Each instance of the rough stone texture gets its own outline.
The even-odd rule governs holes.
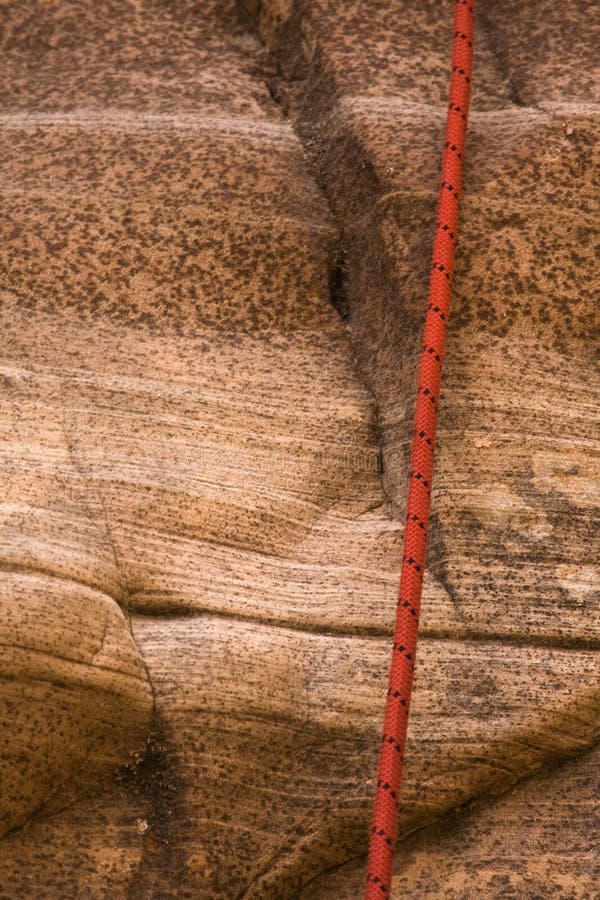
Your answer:
[[[6,746],[2,814],[9,832],[0,845],[0,897],[60,897],[289,897],[313,879],[314,896],[356,896],[356,872],[344,867],[330,884],[320,873],[364,853],[395,602],[407,446],[429,256],[451,31],[450,2],[246,4],[274,53],[269,55],[233,2],[31,2],[6,4],[0,56],[1,279],[0,444],[0,579],[5,651],[0,688]],[[460,260],[441,425],[435,515],[402,817],[402,834],[425,828],[472,799],[500,793],[549,762],[586,750],[598,739],[598,596],[591,542],[597,526],[598,437],[593,376],[592,242],[597,239],[597,112],[593,95],[593,8],[587,3],[521,5],[487,2],[483,6]],[[442,852],[459,892],[466,867],[487,896],[539,896],[535,860],[518,872],[506,848],[490,876],[474,841],[471,858],[456,864],[453,843]],[[524,788],[478,814],[492,843],[545,794]],[[434,884],[437,847],[446,841],[442,823],[398,872],[398,895],[415,879]],[[541,37],[534,67],[524,35],[564,21],[560,41],[582,42],[554,64],[555,42]],[[585,834],[587,781],[574,768],[571,820]],[[595,876],[585,860],[567,873],[582,898]],[[547,884],[561,884],[550,842]],[[532,847],[542,847],[546,834],[527,824]],[[478,837],[478,821],[465,814],[464,828]]]
[[[598,251],[598,116],[588,84],[594,76],[593,55],[569,67],[568,106],[555,104],[557,92],[567,92],[564,59],[556,68],[554,38],[542,39],[530,80],[537,90],[535,107],[513,102],[511,75],[502,62],[528,52],[531,16],[512,4],[481,3],[473,102],[462,212],[461,240],[439,427],[440,449],[436,475],[430,568],[454,598],[465,628],[473,631],[570,637],[598,635],[600,593],[597,589],[597,560],[590,559],[589,542],[598,497],[598,456],[597,289],[591,262]],[[343,232],[350,324],[363,372],[378,401],[383,443],[386,487],[397,515],[403,510],[406,457],[414,397],[415,370],[427,282],[445,107],[452,3],[403,3],[404,16],[394,15],[388,3],[344,6],[322,0],[298,4],[274,41],[286,75],[297,79],[280,87],[293,118],[302,122]],[[561,7],[564,20],[578,22],[586,35],[600,33],[600,17],[594,4],[575,2]],[[537,32],[551,30],[556,4],[534,4]],[[581,617],[582,588],[590,615]],[[310,54],[300,35],[312,34]]]
[[[82,769],[91,774],[111,763],[121,762],[126,750],[137,750],[136,741],[143,746],[152,708],[151,689],[125,620],[113,599],[74,582],[37,573],[10,571],[0,572],[0,598],[2,613],[1,714],[5,729],[0,763],[2,774],[1,834],[22,825],[32,814],[79,776]]]
[[[183,780],[182,801],[186,812],[170,834],[188,865],[172,886],[175,895],[274,897],[289,896],[320,871],[356,854],[363,844],[372,798],[367,786],[374,770],[389,652],[389,639],[325,635],[204,617],[183,620],[134,618],[133,627],[156,688],[158,706],[168,711],[176,767]],[[507,646],[502,643],[423,639],[406,772],[407,792],[402,814],[402,830],[420,827],[482,792],[504,789],[547,759],[564,756],[593,742],[596,732],[593,694],[580,690],[581,682],[592,684],[597,675],[595,653],[579,653],[574,671],[572,651]],[[231,845],[237,850],[223,861]]]
[[[598,512],[598,296],[593,261],[597,251],[598,89],[597,47],[600,19],[595,3],[515,3],[479,2],[475,81],[462,212],[462,232],[441,410],[429,570],[447,590],[455,608],[444,624],[449,635],[577,646],[598,640],[598,556],[590,550]],[[254,8],[259,28],[282,64],[273,88],[303,135],[340,226],[346,291],[343,301],[362,373],[377,399],[384,454],[384,483],[396,515],[403,511],[406,457],[429,262],[446,97],[452,2],[343,5],[321,0],[282,5],[266,1]],[[497,894],[479,873],[475,891],[512,897],[511,886],[499,881]],[[398,896],[415,892],[414,873],[401,865]],[[585,864],[573,889],[584,896],[595,876]],[[522,881],[518,895],[536,896],[536,884]],[[432,848],[427,864],[434,873],[437,856]],[[577,788],[575,806],[586,799],[585,789]],[[476,873],[478,848],[468,868]],[[444,891],[434,879],[431,896]],[[454,887],[465,877],[459,866]],[[347,896],[359,893],[356,881]]]
[[[596,749],[592,754],[552,768],[519,784],[503,797],[490,799],[447,817],[438,824],[417,833],[404,841],[401,847],[401,872],[393,880],[393,895],[462,900],[475,896],[491,897],[544,897],[586,900],[597,896],[600,870],[595,837],[598,823],[597,797],[600,786],[600,755]],[[302,900],[335,897],[341,900],[353,900],[361,894],[364,876],[362,864],[354,862],[324,876],[301,891]]]

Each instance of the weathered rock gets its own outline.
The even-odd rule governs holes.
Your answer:
[[[364,846],[372,800],[372,786],[389,654],[389,639],[320,634],[204,616],[182,620],[133,617],[133,627],[156,691],[158,709],[164,709],[171,732],[176,770],[182,775],[184,815],[170,836],[187,864],[171,887],[173,895],[273,897],[291,896],[310,878],[356,854]],[[478,794],[505,789],[548,759],[566,756],[589,745],[595,738],[598,694],[591,688],[598,674],[595,653],[580,652],[573,666],[573,651],[507,646],[503,643],[423,639],[406,771],[406,791],[401,827],[408,832],[427,824]]]
[[[143,747],[152,712],[152,697],[145,671],[122,612],[112,598],[79,583],[41,573],[15,570],[0,572],[1,634],[0,700],[4,735],[0,764],[2,784],[0,825],[3,834],[22,825],[32,814],[50,802],[61,802],[72,793],[73,783],[98,776],[108,766],[127,763],[129,755]]]
[[[528,78],[535,87],[535,107],[514,103],[510,70],[502,62],[528,53],[531,15],[504,4],[482,3],[461,221],[461,238],[439,427],[440,448],[434,493],[430,569],[453,597],[466,630],[572,639],[598,636],[600,592],[588,542],[598,510],[598,380],[595,359],[598,325],[592,261],[597,243],[598,118],[589,89],[593,66],[584,52],[579,66],[555,65],[548,35]],[[298,4],[272,40],[286,75],[296,77],[284,91],[292,117],[304,123],[344,235],[350,324],[362,371],[378,402],[383,444],[386,488],[398,516],[403,512],[406,458],[414,399],[415,371],[426,294],[446,96],[452,3],[405,3],[402,16],[382,2],[367,14],[357,7],[321,1]],[[600,22],[586,2],[562,7],[570,29],[585,21],[585,34],[600,32]],[[543,12],[556,5],[543,3],[535,12],[536,30],[551,31],[556,13],[546,20]],[[587,616],[581,617],[581,585],[574,571],[585,572]],[[555,105],[556,95],[568,89],[569,107]],[[311,33],[310,54],[302,36]]]
[[[599,754],[597,748],[592,754],[552,768],[519,784],[504,796],[487,798],[467,809],[452,814],[436,825],[418,832],[403,842],[398,859],[398,873],[393,882],[393,895],[401,897],[407,894],[425,898],[443,897],[456,900],[477,896],[490,897],[545,897],[584,900],[596,896],[600,875],[595,839],[598,818]],[[343,900],[352,900],[361,894],[364,876],[362,864],[352,863],[318,879],[299,894],[306,900],[335,896]]]
[[[276,56],[268,56],[231,3],[88,3],[10,4],[0,57],[3,99],[0,134],[5,214],[2,223],[0,472],[6,488],[0,509],[6,679],[0,689],[9,734],[7,835],[0,845],[1,891],[7,897],[37,897],[42,883],[54,897],[289,897],[326,869],[361,854],[365,847],[396,592],[407,442],[426,283],[447,75],[451,3],[387,4],[265,3],[257,14]],[[531,14],[486,3],[480,39],[462,245],[441,426],[435,516],[402,821],[403,834],[428,826],[471,799],[504,790],[542,765],[589,748],[598,738],[597,600],[590,546],[598,506],[594,483],[597,442],[592,405],[588,243],[595,239],[593,150],[598,116],[589,103],[590,66],[577,75],[567,58],[548,76],[551,48],[536,61],[535,89],[528,85],[527,50],[515,21]],[[307,165],[301,141],[268,92],[270,79],[321,172],[333,216]],[[330,303],[343,254],[349,329]],[[406,877],[430,878],[425,849]],[[354,874],[343,868],[335,890],[354,891]],[[584,865],[572,875],[584,891],[592,872]],[[295,83],[274,80],[277,56]],[[535,897],[536,880],[514,883]],[[514,877],[506,855],[498,877]]]

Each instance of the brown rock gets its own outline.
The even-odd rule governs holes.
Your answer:
[[[600,871],[594,838],[597,830],[599,753],[596,749],[592,754],[552,768],[519,784],[502,797],[490,797],[448,817],[436,825],[418,832],[404,842],[398,855],[398,873],[393,882],[394,897],[412,894],[421,897],[467,898],[475,895],[487,897],[566,897],[587,900],[597,894]],[[335,897],[351,900],[361,894],[364,873],[360,864],[352,863],[318,879],[300,893],[301,898]]]
[[[233,3],[56,3],[8,5],[2,42],[0,135],[5,215],[2,222],[0,471],[4,484],[0,557],[5,649],[0,697],[6,736],[1,896],[110,897],[290,897],[312,881],[321,895],[357,896],[360,875],[350,867],[321,881],[321,872],[364,853],[394,612],[408,440],[428,268],[451,27],[451,3],[247,3],[274,52],[269,56]],[[586,3],[541,4],[541,13],[489,2],[483,5],[458,275],[441,424],[433,528],[401,834],[434,826],[397,878],[398,893],[430,890],[446,816],[471,801],[504,791],[538,769],[591,747],[598,738],[598,595],[591,547],[597,513],[597,422],[593,419],[591,253],[597,235],[594,149],[599,125],[591,99],[593,26]],[[471,871],[487,896],[537,896],[541,880],[584,897],[595,876],[587,857],[564,873],[545,827],[526,822],[532,854],[518,867],[507,836],[520,814],[532,818],[547,789],[543,777],[461,823],[473,850],[458,864],[456,842],[443,851],[455,897]],[[525,34],[568,21],[560,36],[570,49],[554,65],[554,42],[543,37],[535,62]],[[489,872],[485,837],[500,849]],[[574,766],[576,797],[588,783]],[[568,811],[560,791],[551,802]]]

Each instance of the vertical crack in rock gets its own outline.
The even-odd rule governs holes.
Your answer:
[[[507,58],[508,48],[503,36],[495,25],[486,3],[481,3],[477,12],[479,26],[491,51],[496,59],[502,76],[506,84],[508,99],[517,106],[525,108],[529,105],[524,100],[515,82],[511,77]]]
[[[151,900],[161,895],[163,886],[169,884],[169,896],[184,896],[181,890],[185,884],[186,858],[182,837],[185,833],[184,818],[183,789],[180,773],[177,768],[177,754],[169,738],[167,726],[157,709],[156,694],[149,668],[142,649],[136,639],[131,618],[127,611],[128,602],[125,597],[126,618],[131,637],[138,651],[152,692],[153,704],[153,714],[150,731],[143,752],[138,753],[130,764],[123,767],[120,774],[120,779],[124,785],[132,790],[147,811],[147,818],[139,821],[138,828],[142,838],[142,856],[127,890],[128,900]]]
[[[168,892],[168,896],[189,896],[184,894],[186,865],[186,854],[183,843],[186,831],[183,819],[182,787],[175,763],[176,756],[168,735],[167,728],[156,713],[144,753],[139,755],[132,764],[121,770],[121,779],[148,808],[147,818],[138,820],[138,829],[142,837],[142,856],[127,892],[128,900],[152,900]]]

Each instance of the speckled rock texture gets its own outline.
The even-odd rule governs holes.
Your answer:
[[[591,899],[597,896],[600,877],[600,862],[597,852],[598,808],[597,798],[600,787],[600,754],[597,750],[557,767],[550,767],[513,788],[504,796],[473,804],[467,810],[451,813],[435,825],[417,832],[402,842],[397,876],[393,880],[393,897],[411,896],[455,900],[476,896],[490,898],[506,897]],[[348,900],[360,897],[364,879],[363,865],[352,862],[331,872],[299,893],[303,900],[331,897]]]
[[[398,574],[408,441],[428,268],[447,81],[452,2],[304,2],[24,0],[0,5],[0,113],[0,318],[4,339],[0,367],[0,592],[1,615],[0,898],[264,898],[360,896]],[[597,804],[599,597],[597,569],[599,438],[594,244],[597,240],[598,12],[594,3],[482,2],[460,258],[443,401],[432,538],[395,886],[397,896],[593,897],[599,888],[588,839]]]

